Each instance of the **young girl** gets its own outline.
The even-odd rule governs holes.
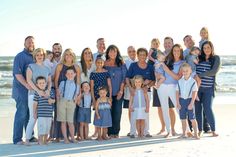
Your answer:
[[[96,114],[94,117],[94,124],[97,128],[98,133],[98,137],[97,140],[106,140],[110,139],[107,135],[107,128],[112,126],[111,111],[110,112],[111,106],[111,98],[110,100],[107,96],[108,91],[106,87],[104,86],[103,86],[99,88],[99,96],[100,96],[97,100],[95,106],[95,110]]]
[[[81,84],[81,89],[82,89],[78,99],[77,104],[79,107],[78,112],[78,116],[77,123],[78,121],[80,125],[79,129],[80,135],[80,139],[83,140],[87,140],[89,139],[88,136],[89,129],[88,124],[91,123],[91,113],[92,97],[90,91],[90,84],[86,81]]]
[[[47,50],[46,53],[46,57],[44,61],[44,65],[47,66],[52,72],[53,65],[54,67],[53,60],[53,52],[49,50]]]
[[[153,65],[155,61],[156,58],[157,60],[157,55],[160,51],[161,52],[159,48],[160,44],[160,43],[159,39],[155,38],[153,40],[152,38],[151,44],[151,48],[148,54],[148,60],[149,58],[148,63],[148,64],[152,64]]]
[[[155,69],[155,74],[156,82],[155,87],[156,89],[160,87],[161,84],[165,81],[165,77],[163,75],[163,71],[164,73],[161,63],[164,63],[165,59],[165,54],[161,52],[160,51],[157,55],[157,59],[155,59],[155,65],[154,63]]]
[[[141,139],[144,135],[145,120],[147,115],[149,111],[149,101],[147,93],[143,91],[142,86],[144,81],[142,76],[141,75],[137,75],[134,77],[135,95],[130,97],[130,101],[129,108],[131,112],[131,116],[135,116],[132,118],[136,119],[136,128],[138,133],[138,137],[141,137]]]
[[[98,91],[99,87],[103,86],[107,86],[109,91],[107,97],[108,95],[111,100],[112,92],[111,81],[109,72],[103,68],[104,64],[104,60],[100,57],[98,56],[95,62],[96,66],[96,70],[90,74],[90,79],[91,93],[93,101],[95,103],[97,99],[99,98],[99,94]],[[97,131],[95,127],[95,131],[92,137],[96,137],[97,133]],[[95,106],[95,104],[94,104],[93,104],[93,109]]]
[[[200,31],[201,40],[199,42],[199,48],[202,49],[202,46],[204,42],[209,41],[209,33],[207,28],[205,27],[203,27]]]

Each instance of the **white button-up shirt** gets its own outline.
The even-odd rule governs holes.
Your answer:
[[[191,77],[188,77],[190,78],[186,80],[184,77],[184,76],[178,81],[178,85],[176,87],[176,91],[179,91],[180,97],[184,99],[192,98],[192,92],[194,91],[198,91],[198,89],[196,81]]]

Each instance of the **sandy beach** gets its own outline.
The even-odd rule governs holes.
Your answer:
[[[151,157],[157,156],[168,157],[172,155],[176,157],[181,157],[218,156],[235,156],[236,152],[234,141],[236,140],[236,126],[235,124],[236,118],[235,114],[236,106],[233,101],[233,97],[218,97],[214,102],[214,108],[216,119],[216,124],[217,132],[221,136],[217,137],[210,137],[210,134],[204,134],[200,140],[186,139],[178,139],[178,136],[171,137],[167,139],[163,138],[163,135],[156,135],[160,129],[160,125],[157,113],[157,108],[151,107],[150,111],[150,131],[153,136],[152,138],[137,139],[139,138],[131,139],[125,135],[129,132],[129,125],[128,121],[127,110],[123,108],[120,138],[99,142],[95,140],[79,142],[78,144],[75,144],[51,143],[47,146],[41,146],[34,144],[31,146],[18,146],[12,144],[12,130],[13,120],[15,109],[13,105],[8,112],[1,111],[0,120],[1,124],[0,135],[0,156],[78,156],[82,157],[86,156],[95,157],[111,156],[116,157],[120,156]],[[181,133],[181,128],[179,118],[176,124],[176,129],[178,133]],[[93,131],[93,126],[90,124],[90,135]]]

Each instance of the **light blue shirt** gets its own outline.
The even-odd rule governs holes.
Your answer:
[[[60,93],[61,97],[62,97],[67,100],[74,100],[77,95],[78,95],[80,87],[78,87],[80,86],[76,84],[74,80],[66,80],[66,87],[65,85],[65,81],[62,81],[59,86]],[[64,98],[63,96],[64,94]]]
[[[164,82],[164,84],[177,84],[177,80],[175,80],[172,76],[171,77],[168,73],[164,72],[164,76],[166,79]],[[175,72],[173,73],[178,74],[180,67],[185,61],[183,60],[179,60],[181,61],[175,62],[173,64],[173,68],[172,72]]]
[[[188,80],[183,79],[185,78],[183,76],[178,82],[179,86],[176,86],[176,91],[180,91],[179,93],[181,98],[185,99],[192,98],[192,92],[194,91],[198,91],[198,89],[196,81],[191,77],[190,76]]]
[[[190,48],[186,48],[183,52],[184,60],[186,57],[190,52]]]
[[[102,53],[97,52],[93,54],[93,56],[94,62],[95,62],[98,55]],[[106,58],[105,53],[104,52],[101,57],[105,62]]]

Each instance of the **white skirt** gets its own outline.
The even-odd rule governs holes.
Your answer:
[[[133,115],[135,120],[144,119],[146,119],[147,113],[145,111],[146,108],[134,108],[134,110]]]

